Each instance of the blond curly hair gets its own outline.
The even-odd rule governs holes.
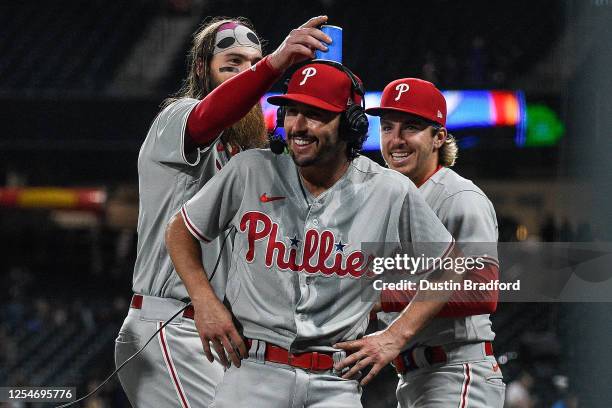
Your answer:
[[[455,163],[458,156],[458,146],[456,140],[452,134],[448,133],[445,141],[439,149],[438,153],[438,163],[445,167],[452,167]]]

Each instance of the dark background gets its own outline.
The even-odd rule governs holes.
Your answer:
[[[466,129],[456,133],[461,146],[471,136],[479,141],[474,147],[462,148],[455,170],[482,187],[496,207],[500,229],[500,241],[527,240],[558,241],[609,241],[612,234],[610,136],[612,82],[608,72],[612,62],[612,3],[606,0],[456,1],[447,0],[366,2],[327,0],[305,2],[263,1],[130,0],[125,2],[60,0],[45,3],[28,0],[0,4],[0,183],[0,188],[85,187],[105,191],[107,199],[97,211],[9,205],[0,200],[0,385],[75,385],[80,396],[113,370],[113,340],[127,311],[135,251],[135,221],[138,195],[136,163],[138,150],[163,98],[177,91],[185,74],[190,35],[207,15],[247,16],[267,43],[266,52],[272,52],[290,30],[315,15],[328,14],[330,23],[344,28],[344,63],[362,78],[368,90],[380,90],[392,79],[413,76],[429,79],[442,89],[504,89],[525,91],[527,103],[544,103],[556,113],[566,129],[558,144],[545,147],[518,147],[512,142],[515,128]],[[495,347],[507,383],[527,390],[531,402],[507,403],[507,407],[560,407],[612,407],[612,360],[607,346],[612,343],[610,304],[528,304],[500,304],[494,319]],[[393,391],[397,380],[390,370],[365,389],[364,402],[367,407],[395,406]],[[114,381],[84,407],[122,407],[128,404]],[[379,153],[366,153],[380,162]]]

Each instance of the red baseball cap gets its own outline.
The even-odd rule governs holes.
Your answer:
[[[316,107],[325,110],[337,113],[343,112],[351,104],[361,104],[361,96],[353,92],[352,82],[349,76],[343,71],[333,66],[323,63],[319,63],[315,61],[299,68],[292,75],[289,81],[286,94],[269,97],[267,100],[270,104],[281,106],[286,105],[292,102],[297,102]]]
[[[366,113],[373,116],[379,116],[386,111],[398,111],[413,114],[445,126],[447,113],[446,101],[442,93],[430,82],[416,78],[401,78],[390,83],[384,88],[381,99],[380,106],[366,109]]]

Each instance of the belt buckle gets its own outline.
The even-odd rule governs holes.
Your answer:
[[[411,371],[418,368],[413,362],[412,354],[414,350],[415,346],[401,353],[401,358],[404,365],[405,371],[406,372]]]
[[[310,370],[315,370],[315,366],[318,371],[319,369],[319,353],[315,351],[311,353],[310,364]]]
[[[304,356],[298,355],[295,354],[291,352],[288,352],[288,359],[287,364],[294,367],[303,368],[300,359],[300,358]]]
[[[423,350],[423,354],[427,363],[430,365],[432,365],[434,360],[433,359],[433,348],[431,347],[426,346]]]
[[[289,352],[288,355],[288,365],[295,367],[304,369],[308,370],[312,370],[313,364],[313,360],[312,353],[302,353],[296,354]]]
[[[292,352],[288,351],[287,358],[287,364],[290,366],[294,366],[293,362],[294,356],[294,354]]]

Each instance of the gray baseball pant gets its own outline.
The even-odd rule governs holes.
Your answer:
[[[433,365],[410,371],[400,376],[400,380],[396,392],[399,408],[502,408],[504,403],[505,387],[501,370],[494,356],[487,356],[481,343],[453,346],[448,353],[449,357],[447,363]]]
[[[320,372],[309,371],[287,365],[268,362],[263,359],[262,341],[253,341],[249,353],[249,358],[242,361],[239,369],[233,366],[226,371],[222,380],[217,387],[214,400],[210,408],[234,408],[238,407],[261,408],[350,408],[361,407],[361,388],[357,381],[344,379],[334,374],[332,370]]]
[[[216,361],[211,364],[205,357],[202,345],[193,320],[179,315],[174,321],[167,325],[145,349],[119,372],[119,379],[133,408],[168,407],[208,407],[212,401],[216,385],[223,376],[223,366]],[[173,299],[144,296],[141,309],[130,309],[116,340],[115,353],[115,360],[117,367],[141,347],[165,321],[184,306],[183,302]]]

